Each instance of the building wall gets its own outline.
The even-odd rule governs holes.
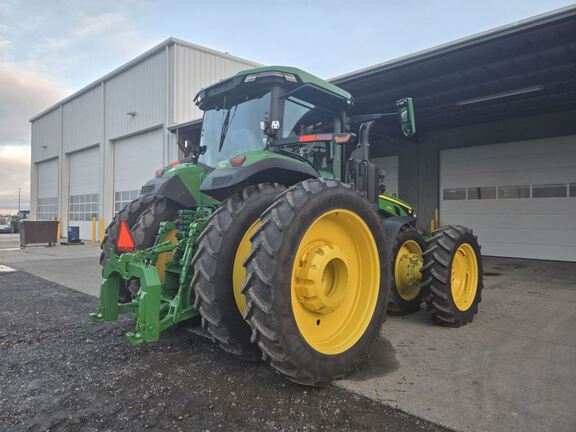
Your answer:
[[[31,154],[32,162],[36,162],[60,156],[62,139],[62,129],[61,112],[60,108],[56,108],[32,123],[32,143]]]
[[[104,101],[104,144],[101,152],[103,175],[103,180],[101,190],[101,216],[107,225],[114,215],[114,142],[123,137],[131,136],[136,137],[154,128],[164,127],[168,124],[167,111],[169,93],[168,88],[169,58],[168,49],[164,49],[109,80],[103,85]],[[158,144],[162,147],[162,159],[157,161],[159,166],[166,163],[171,156],[168,151],[170,137],[165,129],[162,139]],[[133,111],[135,115],[127,115]]]
[[[68,153],[80,150],[87,147],[93,146],[101,142],[102,138],[102,112],[101,108],[102,100],[102,93],[100,87],[96,87],[79,97],[65,104],[62,108],[63,122],[63,143],[64,153]]]
[[[57,187],[59,188],[62,182],[60,177],[62,160],[62,112],[61,108],[57,107],[48,112],[36,121],[32,123],[31,130],[31,138],[32,142],[31,151],[31,178],[30,203],[31,217],[36,219],[38,212],[38,185],[39,179],[38,175],[39,163],[52,159],[51,165],[55,163],[58,165],[58,176]],[[62,209],[61,196],[59,189],[54,192],[53,196],[58,198],[58,208]]]
[[[379,157],[399,155],[399,193],[401,198],[416,206],[420,226],[425,229],[429,228],[430,220],[434,218],[439,202],[439,155],[441,150],[445,149],[501,143],[576,134],[576,124],[573,120],[576,115],[576,111],[567,111],[535,116],[480,124],[459,128],[430,132],[422,135],[418,143],[391,140],[386,143],[377,144],[372,147]]]
[[[166,83],[167,79],[166,68],[166,52],[163,50],[106,82],[105,102],[106,110],[105,116],[106,134],[106,139],[110,140],[152,127],[163,124],[165,120],[166,100]],[[134,116],[126,114],[134,111]]]
[[[174,67],[175,79],[174,84],[175,100],[173,123],[181,123],[202,117],[202,113],[192,101],[199,90],[209,85],[249,68],[260,66],[256,63],[221,54],[209,50],[176,44],[174,54]]]
[[[472,228],[481,241],[483,254],[491,255],[556,260],[576,261],[576,192],[570,197],[568,184],[576,184],[576,135],[569,135],[444,150],[440,152],[440,194],[439,219],[441,224],[459,224]]]

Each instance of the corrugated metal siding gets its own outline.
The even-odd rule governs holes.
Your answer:
[[[42,162],[37,164],[38,172],[38,186],[37,191],[38,198],[43,198],[58,197],[58,179],[59,159],[53,159],[48,161]]]
[[[175,77],[175,109],[173,123],[180,123],[200,118],[203,113],[194,105],[193,98],[200,89],[243,70],[255,67],[252,63],[244,63],[218,55],[202,51],[189,47],[176,44],[174,57]]]
[[[576,261],[576,199],[567,195],[567,184],[576,181],[576,136],[566,136],[444,150],[440,154],[440,224],[460,224],[473,229],[483,247],[482,253],[488,255],[520,258]],[[562,186],[559,194],[543,197],[535,195],[536,185]],[[469,188],[467,199],[445,199],[444,190]],[[493,196],[474,200],[470,195],[471,189],[493,187]],[[523,187],[527,188],[527,194],[501,195],[502,186],[513,191]]]
[[[31,154],[32,162],[36,162],[59,156],[62,137],[61,132],[61,126],[60,109],[55,109],[32,123]],[[44,149],[40,147],[45,146],[47,147]]]
[[[130,69],[115,77],[106,83],[105,97],[106,101],[106,139],[112,139],[160,124],[164,122],[166,102],[166,76],[165,51],[162,51]],[[133,111],[137,113],[131,118],[127,113]]]
[[[157,129],[152,131],[116,141],[114,143],[114,188],[115,192],[133,190],[139,190],[145,182],[153,178],[155,171],[163,166],[163,133],[162,129]]]
[[[65,153],[78,150],[83,148],[97,144],[101,141],[102,133],[101,87],[97,87],[66,103],[63,107],[63,133],[64,151]]]
[[[69,176],[70,180],[69,191],[69,195],[78,195],[90,193],[99,193],[99,148],[95,147],[90,149],[71,154],[69,158]]]

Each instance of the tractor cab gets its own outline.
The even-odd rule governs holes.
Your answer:
[[[201,90],[195,98],[195,103],[204,113],[203,124],[197,160],[199,164],[214,168],[203,181],[200,191],[221,200],[243,189],[246,185],[265,181],[289,184],[308,178],[326,177],[330,178],[341,177],[343,166],[342,153],[336,150],[332,141],[333,134],[338,134],[346,130],[346,114],[353,103],[352,96],[347,92],[297,68],[274,66],[248,70]]]
[[[242,72],[227,80],[222,81],[199,92],[194,101],[204,113],[198,162],[211,167],[223,167],[221,163],[254,152],[268,150],[279,152],[289,152],[290,156],[310,164],[324,175],[332,175],[335,155],[330,143],[323,141],[301,140],[300,137],[327,133],[344,132],[347,111],[353,104],[352,96],[343,90],[297,68],[272,66]]]
[[[378,202],[383,178],[378,168],[370,161],[368,136],[374,121],[384,117],[398,117],[404,135],[411,136],[415,131],[412,100],[408,98],[397,102],[396,112],[349,118],[348,113],[353,105],[353,98],[347,91],[297,68],[278,66],[271,66],[244,71],[200,91],[195,98],[196,105],[204,111],[203,126],[196,161],[212,170],[203,182],[200,189],[203,193],[222,200],[242,189],[248,184],[267,181],[291,184],[309,178],[332,178],[350,183],[366,194],[371,201]],[[359,131],[358,145],[354,149],[351,145],[357,136],[350,133],[350,123],[355,121]]]

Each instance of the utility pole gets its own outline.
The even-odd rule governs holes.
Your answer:
[[[18,188],[18,213],[20,212],[21,196],[21,188]]]

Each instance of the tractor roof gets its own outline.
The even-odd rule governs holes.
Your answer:
[[[329,82],[298,68],[286,66],[267,66],[245,70],[237,73],[236,76],[244,76],[263,72],[276,71],[296,75],[303,84],[313,84],[347,99],[352,100],[353,98],[351,94],[345,90]]]
[[[239,72],[231,77],[213,84],[203,89],[198,93],[206,95],[210,93],[217,88],[224,89],[237,85],[233,83],[243,82],[242,78],[250,75],[254,75],[267,72],[280,72],[284,74],[290,74],[296,76],[298,80],[301,84],[309,84],[314,85],[347,100],[351,104],[353,100],[352,95],[343,89],[331,83],[298,68],[286,66],[268,66],[249,69]]]

